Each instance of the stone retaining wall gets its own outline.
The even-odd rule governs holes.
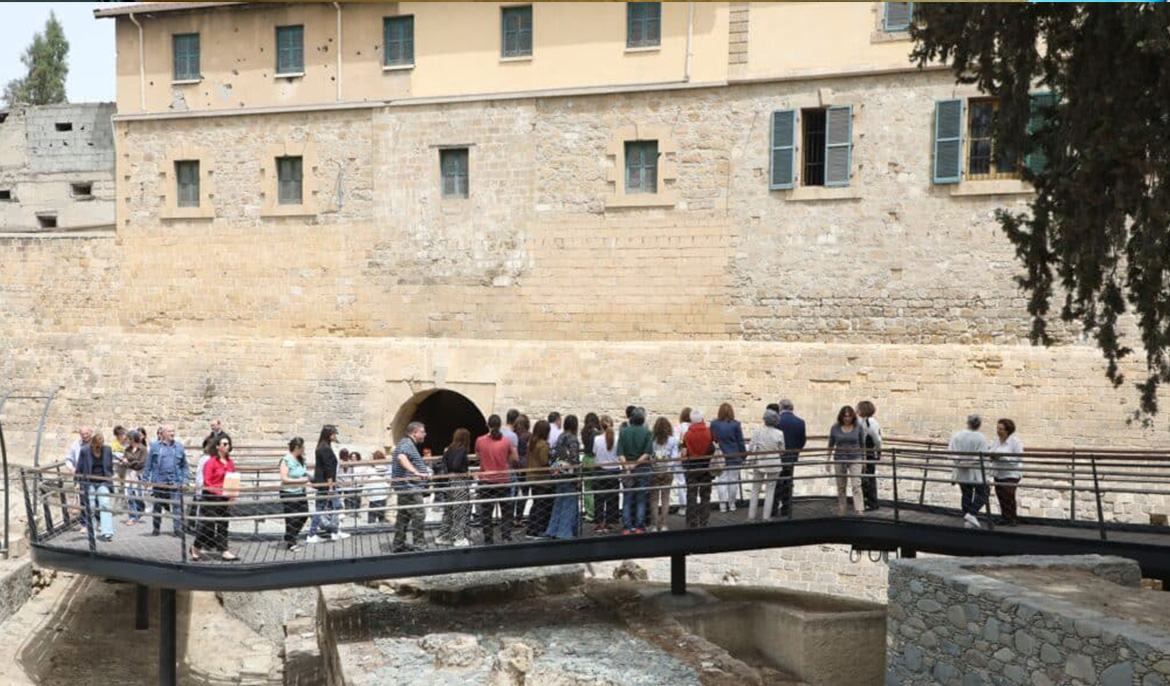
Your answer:
[[[886,686],[1004,686],[1022,684],[1033,686],[1166,686],[1170,672],[1170,631],[1149,621],[1134,621],[1124,605],[1150,611],[1149,603],[1170,602],[1154,592],[1140,590],[1140,567],[1134,562],[1117,557],[1091,556],[1066,557],[1042,556],[993,558],[937,558],[891,562],[888,615]],[[1029,577],[1049,579],[1042,585],[1007,582],[1004,577]],[[1089,599],[1102,596],[1106,599],[1097,606]]]

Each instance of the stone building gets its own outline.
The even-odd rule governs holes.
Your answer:
[[[908,7],[901,3],[401,3],[146,3],[98,9],[97,17],[117,22],[116,229],[74,240],[29,237],[0,239],[0,376],[15,388],[61,387],[50,417],[57,446],[76,422],[176,422],[181,436],[197,437],[216,416],[237,436],[264,441],[313,434],[324,422],[337,422],[347,440],[381,443],[413,417],[448,413],[472,425],[513,405],[529,412],[617,413],[631,401],[673,418],[684,404],[712,410],[726,399],[751,427],[767,402],[791,396],[815,433],[826,432],[840,405],[871,397],[887,432],[903,436],[947,436],[970,411],[1014,418],[1028,444],[1162,446],[1154,431],[1125,424],[1133,401],[1128,391],[1109,388],[1097,350],[1070,332],[1058,348],[1030,347],[1024,298],[1011,281],[1020,269],[992,214],[999,208],[1022,210],[1030,194],[1013,161],[991,149],[984,132],[994,103],[955,83],[946,67],[909,64]],[[13,433],[35,426],[35,407],[6,408]]]
[[[111,119],[115,112],[115,103],[76,103],[40,106],[19,105],[0,111],[0,232],[63,231],[110,229],[114,226],[114,146]]]

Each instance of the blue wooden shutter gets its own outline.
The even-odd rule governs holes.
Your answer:
[[[883,30],[887,32],[895,32],[908,30],[913,16],[913,3],[901,2],[884,2]]]
[[[303,25],[277,27],[277,74],[299,73],[304,71],[303,32]]]
[[[178,80],[192,80],[200,78],[199,56],[200,58],[199,34],[175,34],[173,38],[173,79]]]
[[[770,189],[791,189],[795,186],[796,110],[773,111],[771,133],[770,184]]]
[[[414,36],[413,27],[413,16],[401,16],[384,18],[384,66],[402,66],[414,64],[413,40]]]
[[[825,165],[824,185],[828,187],[849,186],[851,173],[852,129],[852,106],[838,106],[826,108]]]
[[[1036,133],[1045,126],[1050,115],[1050,109],[1056,105],[1057,100],[1055,94],[1048,92],[1031,94],[1030,99],[1030,114],[1027,127],[1027,131],[1030,136]],[[1046,157],[1043,151],[1034,148],[1026,157],[1025,164],[1034,174],[1042,173],[1047,163]]]
[[[960,182],[962,169],[962,129],[964,108],[962,99],[936,100],[933,182],[937,184],[954,184]]]

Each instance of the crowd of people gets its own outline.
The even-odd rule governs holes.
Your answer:
[[[470,546],[473,527],[480,529],[484,544],[518,539],[573,539],[590,523],[595,533],[633,535],[666,530],[672,512],[682,514],[687,528],[708,527],[712,511],[733,512],[746,501],[749,520],[791,516],[795,466],[808,441],[805,423],[790,400],[768,405],[749,443],[730,403],[722,403],[710,423],[699,408],[683,408],[676,423],[661,415],[651,423],[644,408],[630,405],[620,425],[609,415],[552,413],[534,422],[516,409],[487,418],[487,432],[473,440],[469,428],[458,428],[440,457],[428,457],[425,424],[412,421],[388,455],[374,450],[366,463],[359,451],[341,448],[338,427],[326,424],[319,434],[310,468],[304,438],[294,437],[279,462],[279,496],[284,518],[283,546],[298,552],[306,524],[308,545],[341,540],[351,535],[341,530],[344,516],[380,525],[394,511],[393,552],[426,548],[425,517],[428,506],[443,505],[436,546]],[[148,444],[145,430],[115,427],[109,445],[101,432],[82,427],[65,460],[80,486],[81,524],[97,542],[114,539],[114,511],[125,512],[128,527],[151,521],[151,535],[162,535],[163,512],[168,513],[173,533],[179,535],[184,521],[195,522],[188,558],[197,561],[210,553],[228,561],[238,559],[228,544],[233,501],[240,497],[240,477],[232,458],[232,438],[214,420],[194,466],[171,425],[162,425]],[[994,442],[979,433],[982,418],[972,414],[950,442],[964,525],[977,528],[993,482],[1005,525],[1017,524],[1016,488],[1022,476],[1020,455],[1024,450],[1011,419],[998,419]],[[842,407],[828,433],[825,469],[835,476],[839,516],[859,516],[880,507],[875,467],[882,456],[882,437],[873,401]],[[188,518],[179,517],[186,502]]]

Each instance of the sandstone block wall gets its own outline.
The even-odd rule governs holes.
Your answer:
[[[896,561],[890,567],[886,686],[965,686],[1029,684],[1035,686],[1093,685],[1110,686],[1160,686],[1166,684],[1170,667],[1170,633],[1161,621],[1140,615],[1126,616],[1127,600],[1140,593],[1142,606],[1161,601],[1158,593],[1139,589],[1140,569],[1136,563],[1119,558],[1087,556],[1079,557],[940,558]],[[1013,583],[1013,577],[1051,578],[1053,583]]]

